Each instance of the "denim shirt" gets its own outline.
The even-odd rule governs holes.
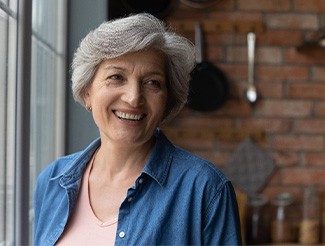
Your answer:
[[[159,129],[155,132],[156,144],[141,174],[137,179],[133,187],[128,188],[127,196],[121,205],[119,211],[115,245],[236,245],[241,244],[240,226],[236,197],[232,186],[228,179],[211,163],[196,156],[171,144]],[[42,171],[38,178],[34,198],[35,221],[34,230],[34,245],[54,245],[62,233],[76,201],[85,168],[94,152],[100,146],[100,139],[96,139],[84,151],[63,157],[55,161]]]

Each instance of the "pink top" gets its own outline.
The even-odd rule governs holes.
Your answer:
[[[83,178],[78,199],[74,211],[69,219],[67,224],[63,233],[59,239],[56,245],[64,246],[65,245],[69,246],[78,245],[114,245],[117,227],[118,217],[111,221],[103,222],[98,219],[94,213],[91,207],[89,197],[88,183],[90,171],[92,167],[93,163],[93,158],[85,171]]]

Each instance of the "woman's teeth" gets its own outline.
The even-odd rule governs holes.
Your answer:
[[[123,112],[117,111],[114,112],[116,116],[120,118],[120,119],[131,120],[137,121],[142,119],[144,116],[145,115],[137,114],[131,114]]]

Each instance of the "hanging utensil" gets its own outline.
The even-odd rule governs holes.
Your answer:
[[[203,37],[202,30],[200,23],[196,23],[195,28],[196,57],[196,65],[194,69],[191,74],[190,87],[187,105],[191,108],[195,110],[204,112],[216,110],[224,104],[228,97],[229,92],[228,81],[227,77],[221,69],[210,62],[204,59]]]
[[[256,37],[255,33],[250,32],[250,33],[247,34],[248,54],[248,84],[246,92],[245,91],[246,100],[252,105],[257,102],[258,96],[257,91],[255,86],[254,83],[254,67],[255,49],[255,45]]]
[[[232,157],[222,170],[230,179],[235,185],[243,191],[250,196],[254,196],[262,190],[269,181],[276,168],[274,160],[257,145],[253,141],[249,136],[237,147]]]

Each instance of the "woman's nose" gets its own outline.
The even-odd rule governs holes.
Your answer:
[[[140,83],[130,83],[129,85],[125,87],[125,90],[121,98],[122,98],[123,101],[134,107],[136,107],[143,104],[144,100],[143,92],[142,91],[142,87]]]

